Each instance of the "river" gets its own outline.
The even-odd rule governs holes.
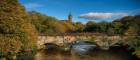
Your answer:
[[[67,51],[63,51],[59,49],[55,49],[55,48],[48,50],[50,49],[45,50],[47,49],[41,50],[35,55],[35,60],[137,60],[133,55],[132,57],[132,53],[129,51],[121,47],[113,47],[107,50],[98,49],[94,50],[89,50],[91,51],[86,54],[82,54],[82,55],[77,53],[73,50]]]

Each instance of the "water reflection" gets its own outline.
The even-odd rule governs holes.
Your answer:
[[[80,55],[83,55],[91,53],[90,51],[93,51],[97,49],[97,44],[93,42],[83,41],[77,41],[71,45],[71,50],[76,53]]]
[[[90,53],[92,54],[86,55],[78,55],[72,52],[62,52],[60,51],[58,52],[59,51],[55,52],[57,51],[49,52],[48,53],[44,50],[43,50],[39,52],[38,52],[36,56],[35,55],[35,60],[136,60],[134,59],[133,59],[131,55],[127,53],[125,53],[127,52],[122,50],[116,51],[110,51],[100,50],[92,52]]]
[[[65,51],[61,49],[57,46],[53,45],[50,46],[49,49],[45,49],[38,52],[35,57],[35,60],[137,60],[130,54],[132,53],[130,53],[125,49],[121,47],[112,47],[108,50],[104,50],[98,49],[94,50],[96,49],[87,50],[88,52],[88,54],[79,54],[79,53],[83,53],[83,51],[79,49],[82,49],[82,46],[84,46],[85,51],[87,48],[85,50],[85,45],[81,44],[83,45],[80,45],[78,44],[79,45],[78,48],[73,47],[76,46],[78,45],[76,44],[72,47],[79,50],[74,50],[72,49],[68,51]],[[86,46],[87,47],[95,48],[95,45],[91,46],[90,45],[90,44]],[[80,51],[77,53],[74,51]],[[56,47],[53,47],[54,46]]]

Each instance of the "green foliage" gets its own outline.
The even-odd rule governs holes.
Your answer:
[[[121,34],[122,32],[122,28],[123,24],[119,21],[113,21],[112,24],[112,26],[115,32],[113,33],[117,34]]]
[[[140,36],[137,36],[136,38],[132,40],[134,42],[130,42],[134,44],[132,45],[135,49],[136,50],[132,53],[135,55],[139,58],[140,58]]]
[[[60,33],[71,32],[73,29],[73,25],[71,23],[65,22],[60,21],[54,17],[44,15],[37,12],[30,12],[31,19],[32,21],[31,20],[32,24],[34,24],[39,33],[51,34],[56,33]]]
[[[94,32],[98,31],[98,24],[92,21],[88,21],[90,22],[87,22],[84,30],[87,32]]]
[[[140,57],[140,47],[139,47],[134,50],[136,51],[132,53],[135,54],[139,59]]]
[[[100,31],[103,32],[107,32],[109,24],[108,22],[104,21],[103,21],[99,23],[100,27]]]
[[[76,22],[74,26],[75,26],[75,31],[78,32],[83,32],[84,28],[84,24],[83,24],[80,22]]]

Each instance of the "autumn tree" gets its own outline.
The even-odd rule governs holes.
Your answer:
[[[75,26],[75,31],[78,32],[83,32],[84,28],[85,28],[84,24],[83,24],[80,22],[76,22],[74,26]]]
[[[140,15],[138,15],[134,17],[134,21],[137,25],[138,31],[138,35],[140,35]]]
[[[41,33],[41,32],[45,32],[45,31],[47,27],[41,23],[44,23],[45,25],[44,21],[46,20],[46,16],[40,13],[33,11],[29,12],[30,17],[31,21],[31,22],[35,27],[37,30],[37,31]]]
[[[33,25],[32,25],[30,20],[29,17],[28,13],[25,11],[24,7],[19,4],[18,1],[19,0],[0,0],[0,52],[2,56],[6,56],[10,54],[14,53],[15,56],[18,52],[21,52],[21,50],[24,51],[31,51],[36,45],[37,33]]]
[[[66,22],[62,22],[62,25],[64,25],[66,29],[66,33],[70,33],[73,32],[74,28],[73,24],[71,23]]]
[[[135,26],[129,26],[129,28],[125,31],[125,35],[137,35],[138,30],[137,29]]]
[[[32,11],[33,12],[29,12],[31,17],[31,21],[33,25],[34,24],[39,33],[49,34],[60,33],[65,33],[66,31],[67,29],[68,31],[69,25],[60,21],[54,17],[45,15],[38,12]],[[71,26],[70,27],[71,29]]]

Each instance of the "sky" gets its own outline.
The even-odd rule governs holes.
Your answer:
[[[25,6],[26,10],[29,11],[36,11],[46,15],[55,17],[60,20],[64,20],[67,19],[68,14],[71,13],[73,17],[73,22],[77,22],[79,21],[83,23],[85,23],[91,20],[96,22],[105,21],[111,22],[112,21],[116,19],[119,19],[125,16],[127,16],[132,15],[132,16],[137,14],[140,13],[140,0],[19,0],[20,3],[24,6]]]

